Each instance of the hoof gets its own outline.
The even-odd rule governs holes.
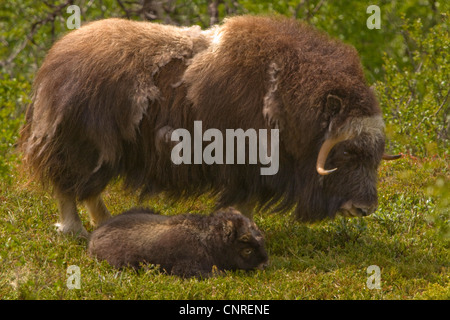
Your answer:
[[[89,234],[86,230],[82,225],[77,227],[76,226],[72,226],[64,225],[60,223],[56,223],[55,226],[57,230],[57,232],[61,234],[68,235],[78,238],[88,239],[89,238]]]

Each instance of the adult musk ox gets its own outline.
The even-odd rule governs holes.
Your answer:
[[[296,206],[296,216],[304,222],[336,216],[337,211],[351,216],[371,214],[377,206],[376,176],[378,166],[383,156],[385,141],[383,119],[375,95],[366,83],[356,50],[295,20],[277,17],[240,16],[227,19],[222,25],[203,31],[198,27],[184,28],[151,23],[112,19],[97,21],[69,33],[53,45],[35,78],[33,95],[21,136],[21,144],[24,160],[38,179],[53,186],[60,210],[60,231],[70,233],[85,232],[77,212],[76,201],[84,201],[95,225],[110,216],[101,198],[101,193],[112,178],[120,176],[131,190],[140,190],[143,195],[165,192],[174,197],[196,195],[209,191],[218,196],[218,207],[233,205],[250,213],[255,205],[271,206],[275,210],[284,211]],[[203,129],[279,129],[279,171],[273,175],[260,175],[261,164],[226,165],[222,164],[174,164],[171,160],[171,145],[163,138],[170,128],[184,128],[192,132],[194,121],[202,121]]]
[[[88,251],[90,255],[106,260],[112,265],[118,268],[129,266],[137,269],[143,264],[151,264],[158,265],[168,273],[185,277],[196,276],[206,277],[211,275],[214,266],[219,270],[235,270],[239,269],[248,270],[264,267],[268,260],[268,256],[264,246],[264,238],[255,223],[232,208],[225,208],[209,216],[188,214],[175,216],[163,216],[146,209],[133,209],[108,220],[92,233],[89,242]]]

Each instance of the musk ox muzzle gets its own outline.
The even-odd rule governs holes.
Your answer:
[[[367,216],[373,213],[376,209],[378,204],[375,204],[369,207],[362,205],[354,204],[351,200],[346,202],[339,208],[338,214],[339,213],[345,217],[362,217]]]

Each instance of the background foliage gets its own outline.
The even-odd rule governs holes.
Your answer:
[[[449,55],[450,34],[448,13],[449,5],[447,1],[410,0],[406,1],[380,1],[376,4],[381,8],[381,29],[370,30],[366,26],[368,1],[302,1],[196,0],[125,1],[117,0],[43,1],[21,0],[17,1],[3,1],[0,5],[0,97],[0,117],[2,125],[2,133],[0,143],[0,173],[5,179],[11,172],[9,162],[12,146],[17,137],[18,119],[22,117],[28,98],[33,77],[45,54],[55,40],[67,32],[66,19],[71,15],[65,11],[68,5],[76,4],[81,8],[82,24],[93,20],[110,17],[122,17],[183,25],[197,24],[205,28],[224,19],[227,15],[242,14],[282,14],[304,20],[356,47],[360,53],[369,83],[375,84],[386,119],[391,142],[389,146],[392,152],[408,152],[419,156],[448,155],[449,91],[450,84]]]
[[[449,55],[450,50],[449,13],[450,2],[427,0],[385,1],[267,0],[94,0],[68,0],[46,1],[0,1],[0,220],[2,224],[0,230],[0,298],[80,298],[82,294],[66,290],[64,270],[74,256],[94,270],[86,276],[91,278],[92,298],[136,297],[165,298],[237,298],[242,297],[297,298],[450,298],[448,276],[448,249],[450,209],[450,189],[448,169],[449,146],[448,142],[450,70]],[[404,158],[391,165],[383,164],[380,170],[380,209],[369,218],[351,220],[339,219],[310,227],[291,223],[287,218],[275,216],[257,217],[257,222],[266,232],[273,261],[270,271],[257,274],[254,280],[238,273],[212,282],[184,282],[185,291],[178,291],[179,280],[148,272],[138,278],[130,272],[118,275],[106,265],[91,261],[84,254],[84,245],[67,239],[55,239],[50,224],[56,217],[56,207],[47,194],[42,194],[39,188],[29,191],[23,189],[24,180],[18,167],[20,161],[15,148],[35,73],[53,42],[69,31],[66,26],[67,8],[71,3],[81,7],[82,24],[98,19],[116,17],[183,25],[199,24],[203,29],[222,21],[226,16],[238,14],[280,14],[303,20],[355,47],[360,54],[368,82],[375,86],[387,125],[388,151],[392,153],[403,152]],[[360,291],[366,274],[355,269],[357,264],[368,265],[374,260],[387,262],[383,272],[386,282],[394,283],[379,292]],[[160,198],[150,204],[164,212],[207,211],[210,207],[208,200],[170,208]],[[130,197],[123,198],[113,187],[106,195],[113,212],[117,213],[136,203]],[[373,3],[381,8],[381,29],[368,30],[366,8]],[[148,276],[153,288],[142,287]],[[118,282],[123,286],[113,287],[111,283]]]

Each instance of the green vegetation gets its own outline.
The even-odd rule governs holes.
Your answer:
[[[207,5],[213,1],[200,0],[184,1],[161,1],[162,5],[144,9],[137,3],[113,0],[36,2],[29,0],[0,3],[0,299],[449,299],[450,192],[448,131],[450,98],[450,58],[449,1],[379,1],[381,12],[381,30],[366,29],[368,3],[352,1],[270,1],[220,0],[215,12]],[[183,25],[196,24],[206,27],[216,19],[220,21],[229,14],[282,14],[302,19],[356,47],[360,53],[369,83],[375,86],[386,121],[389,151],[405,153],[401,160],[383,163],[379,172],[379,209],[370,217],[350,219],[339,218],[310,225],[293,222],[289,216],[260,213],[255,215],[255,221],[265,233],[271,263],[265,271],[231,272],[207,280],[183,279],[165,275],[154,269],[143,270],[137,273],[132,270],[119,271],[86,255],[86,242],[58,235],[53,226],[57,219],[57,207],[50,194],[34,183],[27,184],[27,175],[20,170],[20,156],[14,150],[29,99],[33,76],[52,43],[66,32],[65,19],[70,15],[65,12],[68,3],[80,5],[83,23],[96,19],[121,16],[133,19],[149,19]],[[176,214],[182,212],[209,212],[214,200],[206,197],[175,204],[161,196],[142,203],[166,214]],[[138,199],[121,191],[119,180],[105,191],[105,201],[114,215],[139,203]],[[81,289],[67,289],[67,270],[69,265],[78,265],[81,271]],[[366,283],[369,276],[366,270],[372,264],[381,268],[381,289],[368,289]],[[85,208],[80,208],[89,231]]]

